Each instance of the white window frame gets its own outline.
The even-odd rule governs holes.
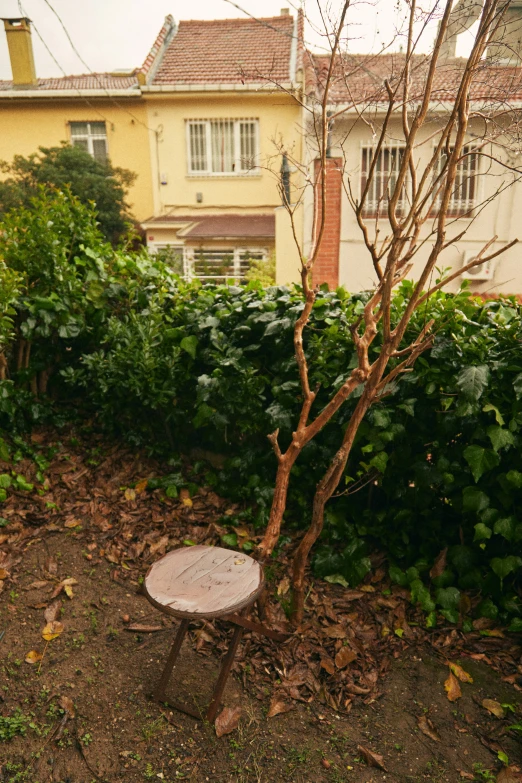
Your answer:
[[[228,279],[232,279],[237,283],[243,279],[241,264],[242,256],[254,254],[258,255],[262,253],[262,260],[267,262],[269,255],[269,250],[265,247],[244,247],[224,248],[200,247],[199,248],[185,247],[184,260],[184,274],[187,281],[191,281],[197,279],[210,283],[223,278]],[[194,264],[195,258],[199,252],[208,252],[218,254],[221,252],[231,256],[233,269],[233,274],[228,277],[221,275],[197,275],[194,271]]]
[[[87,141],[88,152],[95,160],[94,148],[93,144],[95,140],[99,140],[103,139],[105,141],[106,155],[106,161],[109,161],[109,149],[106,122],[97,121],[78,121],[69,121],[71,146],[75,146],[75,140],[83,140]],[[87,134],[73,134],[73,125],[87,125]],[[91,126],[96,124],[103,124],[105,128],[104,134],[91,131]]]
[[[462,199],[455,197],[455,193],[451,193],[447,216],[448,219],[472,219],[474,210],[481,199],[481,187],[482,179],[480,171],[480,155],[478,150],[470,142],[463,145],[461,158],[458,164],[456,182],[458,181],[459,173],[459,169],[465,162],[470,160],[472,154],[475,156],[475,167],[468,172],[468,175],[474,177],[474,191],[473,198]],[[431,214],[436,214],[440,203],[440,194],[435,201],[431,209]],[[439,155],[435,172],[435,178],[440,174],[440,164],[441,156]],[[434,152],[436,148],[434,145]]]
[[[363,218],[372,219],[387,219],[388,215],[387,208],[388,196],[384,195],[379,199],[373,199],[369,198],[371,191],[376,189],[377,181],[374,173],[374,178],[366,199],[362,212]],[[363,189],[363,155],[366,150],[368,152],[377,150],[377,145],[372,143],[361,141],[359,157],[360,172],[359,183],[359,201],[362,197]],[[407,208],[408,188],[410,180],[407,173],[403,187],[403,195],[399,198],[397,206],[399,216],[402,209]],[[399,152],[407,147],[403,141],[397,142],[391,141],[382,145],[378,154],[380,154],[387,150]]]
[[[188,176],[195,177],[241,177],[259,175],[259,119],[254,117],[241,117],[239,118],[229,118],[193,119],[186,120],[186,143]],[[212,150],[212,123],[233,123],[233,172],[228,172],[213,171]],[[191,126],[204,125],[205,129],[206,161],[207,169],[193,169],[191,142]],[[243,163],[240,156],[241,144],[241,123],[254,123],[254,156],[255,165],[247,168],[243,168]]]

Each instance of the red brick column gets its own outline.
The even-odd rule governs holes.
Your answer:
[[[342,185],[343,162],[341,158],[326,158],[326,204],[324,229],[313,271],[313,282],[315,286],[327,283],[330,289],[335,289],[339,284],[339,263],[341,219]],[[321,218],[321,161],[317,158],[314,162],[314,176],[317,183],[316,194],[317,203],[314,210],[316,231],[319,230]]]

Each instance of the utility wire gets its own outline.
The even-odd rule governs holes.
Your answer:
[[[82,64],[95,79],[100,87],[107,95],[116,106],[124,111],[136,121],[148,130],[155,133],[157,132],[155,129],[151,128],[124,106],[117,102],[107,89],[101,82],[97,73],[94,72],[85,61],[79,52],[72,39],[70,34],[65,25],[60,15],[49,1],[50,0],[44,0],[45,3],[56,17],[60,24],[67,38],[72,49]]]
[[[32,25],[44,47],[65,78],[69,78],[67,74],[44,39],[33,20],[31,20]],[[74,88],[80,98],[94,111],[108,124],[109,121],[86,97],[81,94],[81,90],[78,88]],[[20,15],[27,18],[27,13],[23,8],[21,0],[18,0],[18,4]]]

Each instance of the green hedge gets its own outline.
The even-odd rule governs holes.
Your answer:
[[[70,243],[73,260],[64,281],[53,282],[55,252],[47,241],[48,291],[38,293],[38,259],[32,258],[35,285],[13,295],[15,333],[35,341],[30,363],[0,387],[0,420],[21,427],[18,400],[27,394],[28,379],[51,363],[50,392],[61,400],[81,398],[103,425],[133,443],[172,456],[198,447],[226,456],[223,470],[207,469],[206,478],[219,492],[254,504],[256,524],[267,522],[276,465],[266,435],[278,426],[282,447],[288,442],[300,408],[300,393],[293,353],[292,326],[302,307],[299,290],[251,283],[246,287],[188,284],[175,277],[159,260],[110,248],[88,225],[90,218],[75,204],[71,220],[83,226],[82,241]],[[427,320],[435,319],[435,346],[418,359],[413,371],[403,376],[371,410],[361,426],[339,494],[329,505],[326,530],[313,559],[317,574],[341,583],[356,585],[370,568],[369,553],[376,548],[387,552],[392,579],[411,588],[413,601],[421,603],[432,625],[441,609],[447,619],[469,628],[473,617],[511,618],[512,629],[522,629],[520,594],[522,523],[518,511],[522,497],[521,427],[522,423],[522,312],[515,300],[481,302],[464,291],[456,295],[439,293],[416,315],[408,336],[415,335]],[[341,290],[319,293],[305,339],[312,386],[320,385],[313,413],[319,410],[356,362],[348,325],[363,308],[367,294],[350,295]],[[314,442],[306,447],[293,470],[286,524],[301,527],[308,523],[313,489],[338,445],[355,400],[351,399]],[[23,245],[19,231],[16,243],[0,239],[0,259],[23,275]],[[400,316],[412,288],[405,282],[395,296],[393,318]],[[32,399],[23,416],[41,416],[41,405]],[[57,215],[66,220],[63,198],[57,202]],[[33,243],[37,240],[37,226],[27,232]],[[31,215],[22,214],[25,224],[31,224]],[[7,237],[17,233],[12,221]],[[428,573],[439,558],[432,578]]]

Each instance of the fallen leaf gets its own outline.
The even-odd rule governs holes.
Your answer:
[[[450,702],[454,702],[455,701],[462,696],[461,688],[457,679],[451,670],[447,679],[444,684],[444,687],[447,693],[447,697]]]
[[[135,493],[137,494],[141,494],[146,490],[148,483],[148,479],[143,479],[136,484],[135,489]]]
[[[151,633],[160,631],[164,630],[163,626],[156,626],[140,624],[134,623],[136,624],[126,625],[125,630],[129,631],[145,633]]]
[[[347,637],[346,629],[340,624],[328,627],[325,632],[329,638],[338,639],[343,639]]]
[[[290,588],[290,580],[288,577],[284,577],[279,583],[277,587],[277,595],[281,597],[287,594]]]
[[[164,535],[156,542],[150,545],[150,555],[154,555],[161,551],[161,554],[163,554],[167,547],[169,540],[169,535]]]
[[[293,705],[289,703],[285,702],[281,700],[274,696],[271,701],[267,716],[269,718],[275,717],[279,714],[283,714],[293,709]]]
[[[124,494],[125,500],[130,501],[134,501],[136,497],[136,493],[134,489],[130,488],[127,488]]]
[[[233,731],[237,728],[241,714],[241,707],[237,706],[235,707],[225,707],[215,720],[215,730],[218,738]]]
[[[75,718],[75,710],[73,700],[66,696],[61,696],[59,703],[60,707],[65,711],[69,718]]]
[[[43,656],[41,652],[34,650],[30,650],[27,654],[25,658],[25,661],[30,664],[35,664],[41,661]]]
[[[74,528],[81,525],[82,524],[80,520],[76,519],[73,518],[68,520],[64,523],[64,527],[67,528]]]
[[[335,663],[337,668],[341,669],[345,667],[350,663],[354,661],[357,656],[357,654],[347,646],[341,648],[338,652],[335,657]]]
[[[457,678],[462,682],[473,683],[473,678],[459,665],[452,662],[449,665],[450,669]]]
[[[424,714],[417,718],[417,724],[420,730],[428,737],[434,741],[439,742],[442,740],[437,730],[431,720]]]
[[[507,767],[504,767],[499,773],[496,779],[496,783],[522,783],[522,774],[515,768],[511,766]]]
[[[40,589],[49,585],[50,584],[48,580],[37,580],[28,585],[25,589],[27,590],[36,589]]]
[[[372,593],[376,592],[376,588],[373,585],[367,584],[363,585],[361,585],[358,589],[364,593]]]
[[[331,764],[327,759],[323,758],[322,757],[321,762],[322,766],[326,769],[330,769],[331,768]]]
[[[471,773],[467,772],[463,770],[460,770],[459,774],[462,779],[475,780],[475,775]]]
[[[193,502],[190,497],[190,493],[189,493],[188,489],[181,489],[179,493],[179,498],[183,504],[184,505],[189,508],[193,506]]]
[[[47,624],[42,631],[42,637],[47,641],[51,641],[51,640],[60,636],[64,629],[63,624],[58,621],[52,621]]]
[[[10,575],[10,574],[6,569],[2,568],[0,568],[0,580],[4,580],[8,578]]]
[[[484,636],[498,638],[505,638],[505,636],[503,632],[499,629],[494,629],[490,630],[486,630],[482,631],[482,635]]]
[[[45,610],[44,614],[44,618],[47,623],[51,623],[55,621],[59,618],[61,612],[62,602],[60,599],[52,601]]]
[[[360,745],[357,745],[357,750],[364,758],[368,766],[374,767],[382,770],[387,771],[384,763],[383,756],[379,754],[375,753]]]
[[[321,660],[321,664],[320,662],[321,667],[331,675],[335,674],[335,668],[334,663],[331,658],[324,656]]]
[[[56,575],[58,570],[58,562],[54,556],[50,555],[47,559],[43,569],[48,573],[52,575]]]
[[[485,698],[481,703],[483,707],[496,717],[500,719],[504,717],[505,711],[501,704],[497,701]]]
[[[446,546],[439,554],[436,558],[432,567],[429,572],[430,577],[433,579],[441,576],[444,571],[446,567],[446,558],[448,549]]]

